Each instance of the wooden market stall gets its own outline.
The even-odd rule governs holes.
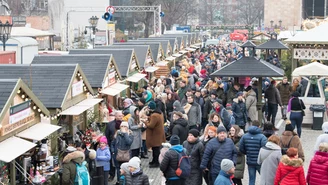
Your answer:
[[[172,51],[172,47],[169,41],[170,40],[160,40],[162,39],[154,40],[150,40],[141,38],[141,39],[136,40],[139,42],[139,41],[146,44],[149,43],[153,43],[160,42],[164,51],[164,57],[167,57],[171,55]]]
[[[172,54],[177,52],[177,48],[179,48],[178,45],[177,38],[173,38],[157,37],[150,37],[148,38],[140,38],[137,40],[149,40],[153,41],[154,40],[168,40],[170,44],[171,48],[169,55],[166,56],[168,57],[172,55]]]

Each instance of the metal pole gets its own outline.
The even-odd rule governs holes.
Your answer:
[[[69,16],[68,18],[69,14],[69,10],[67,13],[67,15],[66,19],[67,17],[66,22],[66,51],[68,51],[69,45],[68,33],[69,31],[68,30],[68,26]]]
[[[315,4],[315,0],[313,0],[312,9],[312,18],[314,18],[314,10]]]
[[[327,16],[327,0],[325,0],[324,5],[324,18],[328,17]]]
[[[3,34],[3,51],[5,51],[6,47],[5,49],[6,45],[5,46],[6,42],[5,34]]]

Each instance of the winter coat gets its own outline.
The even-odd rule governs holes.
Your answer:
[[[112,143],[111,147],[111,151],[117,155],[118,149],[123,150],[130,150],[130,148],[134,138],[132,133],[124,133],[119,130],[118,130],[116,134],[115,138]],[[131,132],[130,130],[129,132]]]
[[[322,134],[317,137],[314,149],[315,151],[319,150],[319,146],[321,142],[322,143],[327,142],[328,144],[328,124],[323,124],[322,128],[322,132],[323,130],[324,134]]]
[[[116,121],[114,118],[114,120],[106,124],[105,133],[106,139],[107,137],[108,145],[110,146],[112,141],[113,141],[115,133],[116,133],[116,129],[115,127]]]
[[[328,154],[327,152],[323,152],[317,151],[314,156],[310,163],[306,179],[308,184],[313,185],[317,185],[328,184]]]
[[[177,93],[179,97],[180,101],[181,100],[184,98],[187,91],[187,86],[184,86],[186,87],[180,88],[178,89]]]
[[[85,157],[83,152],[79,151],[75,151],[73,152],[68,154],[64,157],[63,162],[63,170],[62,181],[63,185],[70,185],[74,184],[75,179],[76,175],[76,164],[77,162],[80,166],[84,160]]]
[[[287,82],[288,83],[284,84],[282,82],[278,84],[276,88],[277,88],[280,94],[282,104],[284,105],[288,105],[288,101],[289,101],[292,89],[291,85]]]
[[[172,135],[178,135],[180,139],[180,144],[181,144],[186,140],[187,140],[189,130],[188,126],[188,122],[184,118],[180,118],[176,120],[173,123]]]
[[[200,125],[201,123],[201,117],[202,119],[201,112],[201,108],[199,104],[195,102],[194,101],[191,105],[191,106],[187,115],[188,115],[188,126],[191,127],[189,126]]]
[[[234,116],[228,112],[223,106],[220,106],[220,111],[218,113],[221,119],[221,121],[227,130],[230,130],[231,126],[230,120],[231,122],[231,116]]]
[[[144,172],[140,169],[141,170],[137,172],[132,174],[130,173],[128,173],[125,177],[125,185],[149,185],[149,179],[147,175],[143,173]]]
[[[233,115],[236,121],[235,124],[239,126],[245,126],[247,121],[247,111],[245,102],[244,98],[242,101],[239,101],[236,97],[233,101],[232,107]]]
[[[281,148],[283,148],[287,147],[290,140],[291,140],[289,147],[293,147],[298,149],[298,154],[299,158],[301,158],[304,162],[304,153],[300,139],[297,134],[291,131],[284,131],[281,136],[280,138],[280,142],[279,144]],[[294,134],[294,136],[292,140],[291,139]]]
[[[236,164],[237,158],[237,151],[232,140],[229,138],[223,139],[225,140],[221,141],[220,142],[218,138],[212,138],[206,145],[204,154],[200,166],[202,170],[206,169],[206,168],[210,167],[210,173],[213,174],[219,174],[219,173],[221,169],[221,161],[224,159],[229,159],[233,161],[235,165]]]
[[[222,88],[218,88],[216,91],[218,99],[220,99],[224,102],[226,102],[226,96],[224,92],[224,89]]]
[[[262,134],[262,130],[259,128],[255,126],[250,126],[252,127],[249,127],[248,131],[249,132],[242,136],[242,137],[240,141],[240,148],[239,148],[242,153],[246,154],[247,158],[247,164],[250,166],[258,166],[257,160],[261,147],[265,146],[265,145],[267,142],[267,138]]]
[[[265,146],[261,148],[259,154],[257,162],[260,166],[261,164],[261,175],[260,179],[261,185],[273,185],[274,183],[275,174],[272,172],[275,172],[276,171],[280,160],[282,156],[280,146],[276,144],[271,142],[267,142]]]
[[[186,150],[186,155],[190,156],[191,168],[191,174],[189,178],[187,178],[185,184],[190,185],[202,185],[202,171],[200,167],[200,164],[203,156],[204,150],[204,146],[200,140],[197,140],[197,141],[193,143],[189,143],[188,141],[184,141],[183,144],[183,146]]]
[[[97,166],[102,166],[104,167],[104,171],[109,171],[110,169],[110,163],[111,155],[110,151],[108,147],[103,148],[105,149],[98,148],[97,150],[97,154],[96,158]]]
[[[292,158],[294,159],[289,158],[287,155],[283,155],[278,166],[274,182],[274,185],[306,185],[305,175],[304,172],[303,165],[303,161],[300,159]]]
[[[236,93],[237,95],[238,91],[237,89],[236,91],[234,87],[230,87],[230,88],[227,94],[227,103],[233,104],[232,103],[234,98],[236,98]]]
[[[214,183],[214,185],[233,185],[233,183],[231,179],[231,175],[230,175],[225,172],[221,170]]]
[[[161,86],[156,85],[155,89],[154,87],[154,93],[155,91],[156,95],[161,95],[163,92],[165,88],[163,84],[159,85]]]
[[[131,116],[128,121],[129,127],[129,128],[132,132],[133,137],[133,141],[130,147],[131,150],[136,149],[137,149],[141,148],[142,144],[142,137],[141,139],[142,130],[141,132],[142,128],[138,126],[140,124],[135,122],[135,118],[136,116],[134,112],[137,107],[134,107],[132,111],[131,109]]]
[[[147,147],[157,147],[161,146],[162,143],[166,141],[164,129],[164,121],[163,114],[159,111],[155,110],[150,116],[149,122],[146,123],[147,127],[146,134],[146,143]]]
[[[258,113],[256,105],[257,105],[257,101],[256,94],[254,90],[250,90],[250,92],[246,99],[246,108],[248,117],[253,121],[256,120],[258,120]]]
[[[241,153],[239,148],[240,144],[240,139],[239,137],[234,140],[233,139],[237,152],[237,159],[236,166],[235,170],[234,177],[239,179],[243,179],[244,172],[245,168],[245,155],[242,153]]]
[[[265,99],[266,97],[268,99],[268,103],[273,104],[279,104],[281,106],[283,105],[281,99],[280,94],[278,90],[274,85],[270,85],[265,91]]]
[[[162,145],[163,147],[160,151],[159,159],[159,163],[161,163],[164,158],[166,152],[171,148],[171,144],[169,143],[163,143]]]
[[[212,106],[210,98],[207,96],[202,98],[204,98],[204,106],[202,112],[202,116],[204,119],[208,119],[210,111],[212,110]]]
[[[178,152],[181,153],[184,149],[182,145],[177,145],[173,146],[166,152],[162,161],[160,164],[160,170],[164,173],[164,177],[167,179],[179,179],[175,172],[178,167],[179,158],[178,157]]]

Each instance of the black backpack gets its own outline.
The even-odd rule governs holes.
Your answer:
[[[282,155],[286,155],[287,153],[288,148],[289,150],[290,144],[291,142],[294,136],[294,134],[288,143],[288,144],[289,145],[285,146],[282,144],[281,151]],[[280,141],[282,143],[281,138]]]

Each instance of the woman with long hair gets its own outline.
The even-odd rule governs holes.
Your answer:
[[[301,85],[298,78],[294,78],[292,82],[292,93],[294,92],[298,92],[301,96],[302,92],[302,83]]]
[[[291,124],[292,124],[294,128],[297,127],[297,132],[299,137],[301,137],[302,126],[303,118],[303,113],[305,108],[306,108],[302,100],[300,99],[299,98],[300,94],[298,92],[294,92],[293,94],[292,92],[292,97],[289,101],[287,109],[288,112],[291,112],[290,117]]]
[[[220,125],[221,121],[219,114],[218,114],[215,112],[211,114],[209,120],[209,124],[212,126],[218,127]]]

